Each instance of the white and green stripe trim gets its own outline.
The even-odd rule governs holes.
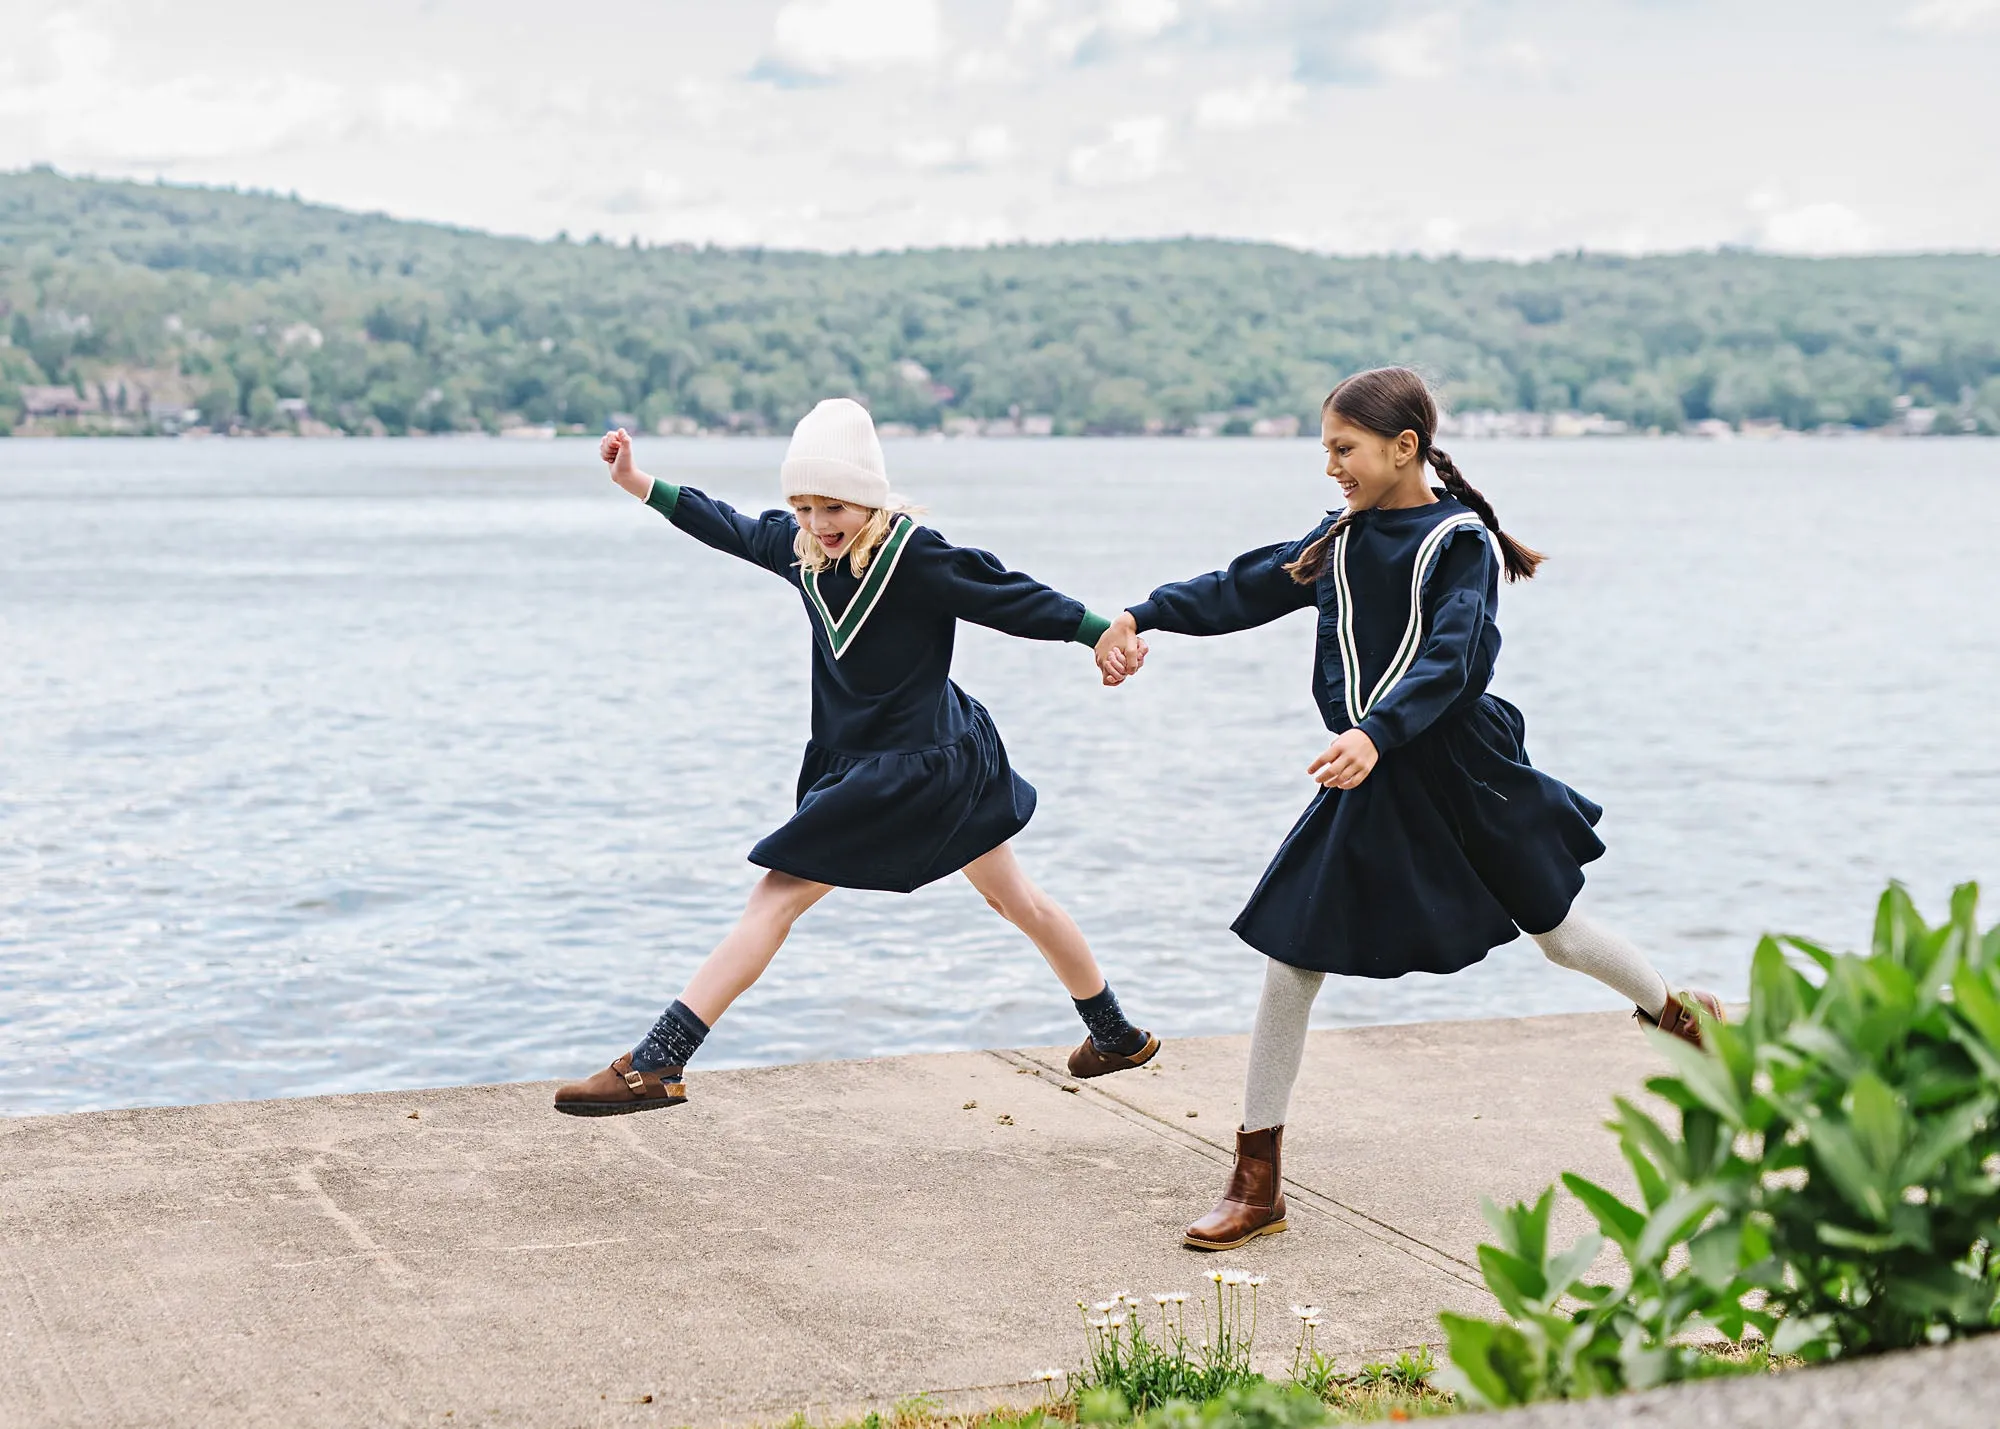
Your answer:
[[[831,652],[837,661],[844,655],[878,604],[916,527],[915,521],[906,515],[898,515],[854,595],[839,619],[835,618],[819,590],[818,573],[808,570],[802,572],[802,584],[826,631]]]
[[[1339,609],[1338,636],[1344,680],[1344,694],[1350,723],[1358,726],[1408,672],[1422,648],[1424,634],[1421,598],[1423,583],[1444,542],[1455,530],[1484,526],[1479,516],[1469,511],[1443,519],[1428,532],[1420,544],[1412,568],[1409,615],[1402,638],[1392,659],[1364,703],[1361,697],[1359,661],[1353,626],[1353,606],[1346,568],[1346,554],[1350,531],[1342,531],[1334,543],[1333,562]]]

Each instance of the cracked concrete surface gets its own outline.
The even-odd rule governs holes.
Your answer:
[[[1060,1050],[950,1054],[696,1074],[687,1106],[640,1116],[583,1121],[554,1115],[544,1083],[0,1120],[0,1422],[9,1425],[682,1425],[826,1417],[927,1391],[953,1401],[1019,1398],[1039,1368],[1075,1364],[1082,1347],[1076,1300],[1201,1288],[1218,1262],[1265,1272],[1260,1347],[1274,1366],[1290,1357],[1289,1300],[1325,1306],[1323,1341],[1344,1359],[1437,1339],[1438,1309],[1488,1310],[1474,1262],[1481,1194],[1520,1197],[1569,1168],[1626,1186],[1604,1119],[1612,1092],[1631,1092],[1658,1063],[1626,1017],[1584,1016],[1315,1032],[1286,1139],[1293,1229],[1216,1260],[1182,1249],[1179,1228],[1213,1201],[1230,1161],[1244,1040],[1170,1042],[1155,1066],[1080,1086],[1063,1075]]]

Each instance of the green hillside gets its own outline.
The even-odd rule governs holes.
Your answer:
[[[860,394],[881,419],[927,428],[964,420],[1044,413],[1059,431],[1123,432],[1312,415],[1332,382],[1354,368],[1404,360],[1434,373],[1457,410],[1593,411],[1637,426],[1673,429],[1706,420],[1881,426],[1932,409],[1938,430],[2000,430],[2000,256],[1939,256],[1804,260],[1731,252],[1636,259],[1584,254],[1535,263],[1314,256],[1274,246],[1194,240],[847,256],[521,240],[333,210],[271,195],[72,179],[39,169],[0,178],[0,432],[36,413],[31,430],[148,430],[199,419],[214,427],[437,431],[531,423],[597,426],[614,413],[712,427],[783,430],[820,395]]]

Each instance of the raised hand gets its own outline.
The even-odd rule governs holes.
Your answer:
[[[1118,685],[1142,668],[1149,651],[1148,645],[1138,634],[1135,623],[1129,612],[1121,612],[1094,647],[1094,656],[1104,684],[1109,687]]]
[[[1355,727],[1341,734],[1308,767],[1309,774],[1323,787],[1346,789],[1356,787],[1367,778],[1379,759],[1379,751],[1370,737]]]
[[[605,434],[600,443],[600,457],[610,467],[612,480],[623,489],[642,500],[649,496],[653,480],[635,466],[632,439],[626,429],[620,428]]]

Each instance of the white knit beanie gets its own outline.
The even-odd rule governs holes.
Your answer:
[[[783,496],[817,495],[873,509],[889,504],[890,492],[883,452],[868,411],[852,398],[823,399],[797,424],[780,470]]]

